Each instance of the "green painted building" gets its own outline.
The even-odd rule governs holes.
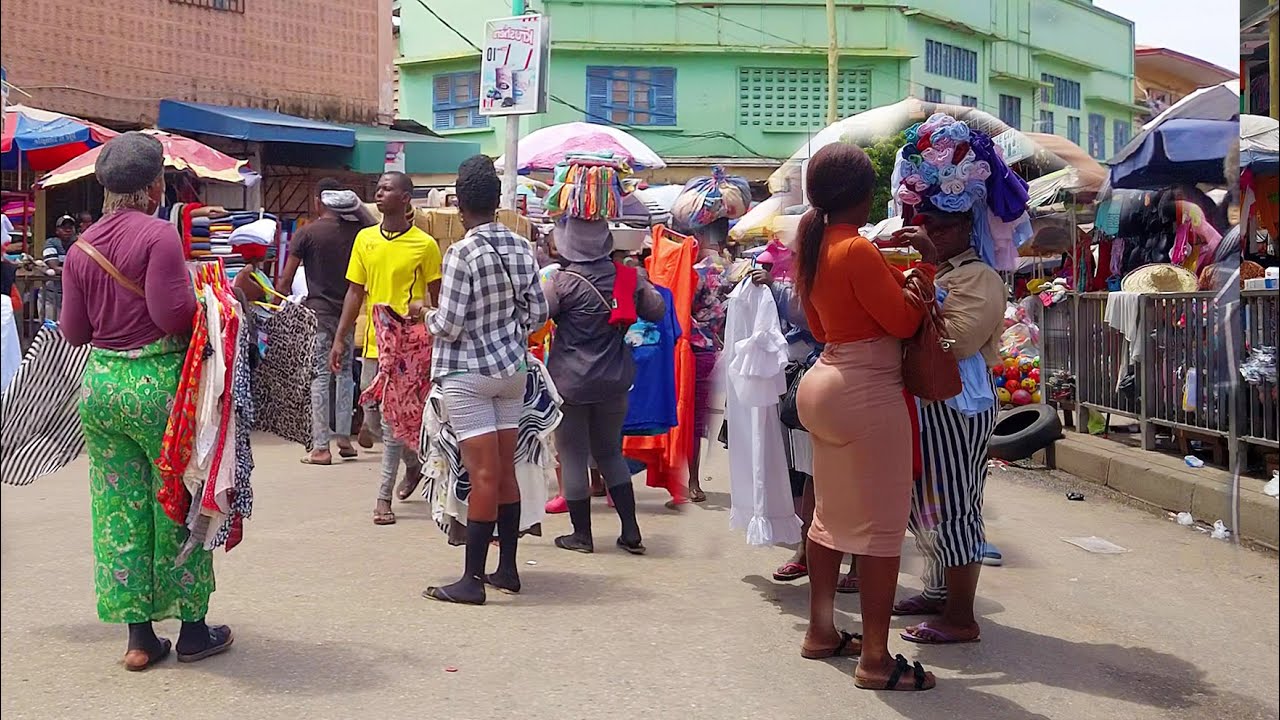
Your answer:
[[[522,131],[569,121],[612,123],[630,130],[668,160],[676,176],[719,162],[760,178],[826,123],[828,22],[823,0],[530,0],[528,9],[551,17],[550,100],[546,114],[523,117]],[[1101,159],[1128,141],[1137,109],[1133,104],[1134,39],[1132,22],[1093,6],[1089,0],[901,0],[895,3],[836,0],[836,29],[840,53],[839,106],[842,117],[909,97],[976,106],[1023,130],[1067,136]],[[422,0],[402,0],[400,6],[399,113],[446,135],[479,141],[486,154],[501,154],[505,123],[478,116],[479,54],[468,42],[480,45],[486,19],[502,16],[503,0]]]

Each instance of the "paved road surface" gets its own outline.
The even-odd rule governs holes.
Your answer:
[[[983,643],[947,649],[894,645],[939,672],[939,689],[928,693],[887,695],[858,691],[851,682],[852,661],[814,662],[800,659],[806,585],[775,585],[767,576],[788,554],[784,549],[749,549],[740,534],[728,531],[724,457],[712,458],[711,502],[682,514],[666,512],[657,493],[641,492],[641,517],[651,555],[639,559],[612,551],[613,518],[602,502],[596,513],[599,554],[586,556],[557,551],[546,537],[522,544],[525,595],[499,597],[483,608],[452,607],[420,599],[425,584],[456,578],[462,551],[448,548],[420,502],[399,505],[400,524],[382,529],[370,523],[377,465],[369,460],[335,469],[302,467],[296,449],[263,438],[258,444],[257,506],[244,546],[219,559],[213,621],[233,623],[239,639],[231,653],[196,666],[179,668],[173,661],[142,675],[127,674],[117,663],[124,649],[122,630],[100,624],[94,614],[84,466],[2,494],[2,706],[4,718],[237,718],[294,720],[505,717],[526,720],[624,719],[945,718],[1025,719],[1273,718],[1278,714],[1277,562],[1274,556],[1244,550],[1092,494],[1085,503],[1067,502],[1055,480],[1019,470],[1001,471],[988,484],[988,532],[1006,554],[1008,566],[983,572],[980,609],[985,618]],[[1120,556],[1094,556],[1060,541],[1059,537],[1099,535],[1132,550]],[[839,600],[845,626],[856,627],[857,597]],[[568,526],[563,516],[549,523],[553,534]],[[903,594],[919,586],[905,573]]]

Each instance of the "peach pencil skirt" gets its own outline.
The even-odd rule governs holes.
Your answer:
[[[901,341],[887,337],[845,344],[828,344],[819,361],[804,376],[797,395],[798,416],[813,438],[813,476],[816,506],[808,538],[825,547],[851,554],[881,557],[899,557],[908,519],[912,492],[912,426],[903,390]]]

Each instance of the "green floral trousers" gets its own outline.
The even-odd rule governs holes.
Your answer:
[[[112,623],[137,623],[175,618],[192,622],[206,617],[209,598],[215,587],[211,553],[198,548],[180,566],[174,562],[187,531],[168,518],[156,498],[162,479],[156,466],[185,355],[186,341],[176,338],[167,338],[137,350],[123,352],[93,349],[86,367],[80,412],[90,466],[90,485],[98,615],[102,621]]]

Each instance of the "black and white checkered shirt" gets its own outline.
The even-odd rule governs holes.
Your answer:
[[[489,223],[472,229],[463,239],[449,247],[443,259],[443,276],[438,308],[428,315],[427,324],[434,337],[432,364],[433,379],[457,372],[473,372],[492,377],[506,377],[515,373],[525,358],[529,334],[542,326],[548,318],[548,306],[539,281],[537,262],[530,243],[499,223]]]

